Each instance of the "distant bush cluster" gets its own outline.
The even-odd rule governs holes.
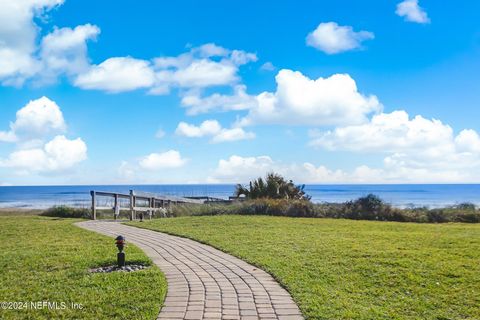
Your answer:
[[[319,204],[315,205],[317,217],[342,218],[360,220],[394,221],[403,222],[438,223],[455,222],[480,223],[480,212],[472,203],[464,203],[448,207],[430,209],[426,207],[408,208],[402,209],[393,207],[385,202],[376,195],[370,194],[356,200],[338,204]]]
[[[89,218],[91,217],[91,213],[90,209],[86,208],[77,208],[65,206],[55,206],[53,207],[48,209],[40,215],[53,217],[72,218]]]
[[[298,217],[337,218],[360,220],[393,221],[404,222],[434,223],[457,222],[480,223],[480,212],[473,204],[465,203],[445,208],[431,209],[424,207],[403,209],[392,207],[377,196],[371,194],[352,201],[341,203],[330,203],[314,204],[308,200],[272,199],[267,198],[237,201],[230,204],[182,205],[172,206],[169,211],[169,216],[208,215],[264,215]]]
[[[172,217],[185,216],[224,215],[262,215],[298,217],[333,218],[363,220],[407,222],[430,223],[462,222],[469,223],[480,223],[480,211],[472,203],[464,203],[444,208],[431,209],[424,207],[403,209],[392,207],[377,196],[371,194],[352,201],[341,203],[327,203],[315,204],[308,200],[302,199],[275,199],[263,198],[241,201],[235,201],[231,203],[191,204],[173,205],[168,210],[167,215]],[[87,208],[75,208],[64,206],[56,206],[45,211],[41,214],[45,216],[68,218],[90,218],[92,212]]]
[[[169,210],[169,215],[172,216],[207,215],[224,215],[228,214],[233,215],[266,215],[300,217],[315,217],[314,206],[310,201],[303,200],[271,199],[266,198],[262,199],[258,199],[245,201],[238,201],[230,204],[218,203],[198,205],[193,204],[188,204],[172,206]]]
[[[472,203],[464,203],[444,208],[430,209],[426,207],[401,209],[393,207],[375,195],[371,194],[346,203],[329,203],[315,204],[310,201],[310,197],[304,193],[304,185],[296,186],[292,180],[287,180],[277,173],[268,173],[265,178],[258,178],[250,182],[248,186],[237,185],[235,192],[237,200],[230,203],[188,204],[174,205],[167,209],[166,213],[156,216],[161,217],[166,215],[176,217],[180,216],[225,215],[263,215],[299,217],[336,218],[363,220],[408,222],[431,223],[459,222],[480,223],[480,211]],[[46,211],[42,215],[69,218],[90,218],[90,210],[86,208],[74,208],[63,206],[57,206]],[[103,212],[97,212],[97,217],[101,216]],[[110,211],[107,216],[111,215]]]

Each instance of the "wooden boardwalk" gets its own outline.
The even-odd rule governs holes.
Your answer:
[[[228,202],[229,200],[205,196],[203,197],[181,197],[131,190],[128,194],[124,193],[90,190],[91,202],[92,219],[96,220],[98,210],[107,211],[113,211],[114,215],[113,216],[115,220],[121,211],[130,211],[130,220],[135,220],[137,217],[138,212],[143,220],[145,213],[150,219],[154,213],[162,213],[172,205],[179,204],[201,204],[213,202]],[[108,205],[104,204],[103,205],[99,204],[99,199],[107,200]],[[122,207],[122,199],[126,203]]]
[[[164,273],[168,282],[168,290],[164,306],[159,314],[158,319],[183,319],[192,320],[215,319],[265,319],[298,320],[303,318],[298,308],[287,291],[280,286],[269,274],[239,259],[206,245],[187,239],[149,230],[128,226],[117,222],[95,221],[78,222],[80,227],[114,237],[120,234],[126,237],[127,241],[136,245],[142,249]]]

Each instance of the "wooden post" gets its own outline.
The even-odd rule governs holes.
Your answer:
[[[153,198],[150,198],[150,208],[151,210],[149,212],[149,220],[151,220],[155,209],[155,198],[151,197]]]
[[[91,191],[90,194],[91,192],[92,204],[92,219],[95,220],[96,220],[96,200],[95,191]]]
[[[137,220],[137,211],[135,210],[136,206],[136,196],[134,196],[133,199],[133,208],[134,206],[133,215],[133,219],[136,220]]]
[[[133,194],[133,190],[130,190],[130,220],[131,222],[134,218],[134,209],[135,203],[134,205],[135,199]]]
[[[121,212],[118,209],[119,204],[118,199],[118,194],[115,194],[114,197],[114,220],[117,220],[117,212]]]

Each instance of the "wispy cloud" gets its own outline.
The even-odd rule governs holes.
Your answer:
[[[406,21],[418,23],[423,24],[430,23],[430,20],[425,10],[419,6],[418,0],[406,0],[397,4],[396,13],[399,16],[403,17]]]
[[[307,45],[315,48],[328,54],[337,54],[343,52],[362,48],[362,42],[369,40],[374,39],[374,33],[367,31],[354,31],[351,26],[341,26],[334,22],[328,22],[324,23],[320,23],[315,30],[308,34],[306,41]]]

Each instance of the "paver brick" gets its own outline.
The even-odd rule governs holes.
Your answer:
[[[128,241],[142,249],[161,270],[165,275],[168,285],[167,295],[162,309],[159,314],[158,319],[175,319],[197,320],[220,319],[230,320],[241,319],[249,320],[258,319],[299,320],[303,318],[298,308],[287,291],[280,286],[269,274],[239,259],[211,247],[192,240],[169,235],[159,232],[127,226],[117,222],[96,221],[77,222],[80,227],[114,237],[120,234],[124,235]]]

